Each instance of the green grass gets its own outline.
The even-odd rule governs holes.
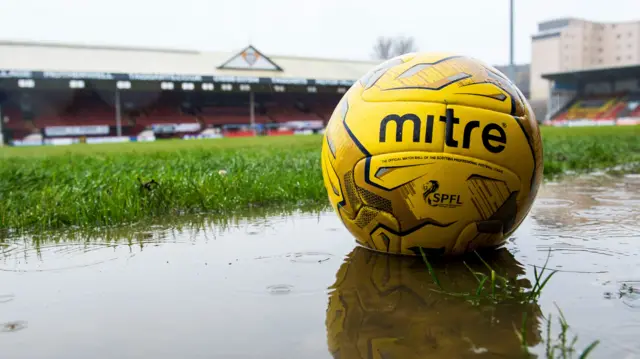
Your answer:
[[[640,126],[616,127],[606,127],[559,128],[549,127],[543,127],[542,131],[545,163],[544,173],[546,178],[555,177],[568,172],[581,173],[604,169],[609,169],[625,164],[624,168],[613,170],[619,172],[638,172],[640,168]]]
[[[320,168],[320,155],[321,136],[292,136],[286,137],[224,139],[186,141],[182,140],[124,144],[78,145],[56,147],[0,148],[0,231],[112,226],[143,221],[158,217],[194,213],[234,214],[257,208],[317,207],[328,205]],[[640,170],[640,126],[630,127],[574,128],[542,128],[545,151],[545,177],[550,178],[569,171],[582,172],[634,162],[636,167],[622,168],[615,171]],[[227,175],[218,174],[223,169]]]
[[[551,328],[552,318],[550,313],[547,321],[547,325],[545,345],[545,357],[548,359],[564,359],[575,358],[577,351],[575,347],[578,337],[574,336],[570,341],[568,335],[570,327],[560,308],[556,304],[559,314],[558,322],[560,329],[558,335],[554,340],[551,335]],[[587,358],[601,341],[595,340],[583,349],[578,356],[579,359]]]
[[[6,148],[1,150],[0,165],[0,229],[44,229],[77,226],[85,227],[106,226],[138,221],[151,217],[202,212],[231,214],[236,211],[241,212],[258,207],[312,206],[326,200],[319,165],[318,149],[320,138],[301,136],[294,139],[277,137],[192,141],[169,141],[137,144],[59,147],[55,148]]]
[[[476,306],[480,305],[509,303],[526,304],[535,303],[541,295],[543,289],[551,278],[558,271],[551,271],[551,273],[545,276],[544,274],[547,269],[547,264],[549,257],[539,272],[537,267],[534,267],[534,279],[532,288],[528,290],[515,278],[510,278],[506,275],[500,274],[475,251],[474,254],[483,266],[482,270],[473,269],[464,259],[463,263],[476,280],[477,286],[471,291],[462,292],[449,290],[443,287],[440,281],[437,277],[427,256],[420,247],[421,255],[435,285],[438,287],[437,292],[464,299],[471,304]]]

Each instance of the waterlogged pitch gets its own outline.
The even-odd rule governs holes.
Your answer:
[[[382,352],[385,358],[578,358],[597,339],[599,344],[588,358],[634,358],[640,354],[638,337],[640,297],[637,252],[640,239],[640,176],[588,176],[544,183],[532,211],[506,248],[456,261],[431,260],[428,268],[422,258],[381,254],[356,246],[332,210],[313,213],[257,213],[246,218],[201,215],[170,216],[104,230],[66,230],[0,239],[0,337],[3,359],[78,358],[104,359],[249,358],[280,359],[374,358]],[[541,289],[535,277],[545,268],[542,279],[559,270]],[[558,323],[561,312],[570,326],[566,333]],[[556,355],[544,355],[548,347],[556,348]],[[563,349],[573,349],[573,355],[562,356]]]

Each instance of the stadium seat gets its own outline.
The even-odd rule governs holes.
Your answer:
[[[188,132],[156,131],[159,138],[171,137],[196,136],[212,127],[223,129],[219,132],[228,137],[252,136],[256,135],[250,126],[251,120],[248,94],[216,93],[186,93],[166,91],[123,91],[120,98],[121,104],[122,136],[136,136],[145,131],[151,130],[153,125],[180,124],[199,123],[202,127],[197,132]],[[24,99],[16,94],[9,96],[15,103],[2,103],[4,132],[11,138],[22,138],[34,132],[43,134],[47,133],[46,128],[56,126],[68,127],[91,126],[109,126],[108,136],[116,136],[116,110],[114,93],[109,91],[102,92],[93,89],[59,90],[38,89],[29,93],[28,104],[31,109],[28,115],[23,115],[20,109]],[[261,93],[254,96],[255,105],[254,120],[256,125],[263,125],[257,135],[279,136],[296,134],[310,126],[314,128],[326,124],[342,95],[333,93],[306,94],[270,93]],[[69,134],[82,133],[82,131],[68,131]]]
[[[552,118],[552,123],[556,123],[570,121],[581,121],[585,120],[600,121],[612,121],[619,117],[626,107],[628,99],[626,94],[619,94],[592,95],[580,97],[571,102],[564,111],[561,111]]]

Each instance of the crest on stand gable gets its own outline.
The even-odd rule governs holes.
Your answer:
[[[235,55],[218,67],[218,69],[248,70],[259,70],[278,71],[282,71],[282,68],[251,45],[244,49],[239,53]]]

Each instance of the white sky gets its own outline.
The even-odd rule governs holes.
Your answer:
[[[209,50],[238,51],[250,42],[267,55],[289,55],[359,59],[369,59],[376,37],[382,35],[412,35],[421,51],[451,51],[474,56],[496,65],[508,63],[508,0],[310,0],[20,0],[0,0],[0,38],[81,43]],[[515,59],[517,63],[528,63],[530,59],[530,35],[536,32],[538,22],[566,16],[578,17],[596,21],[619,21],[640,20],[640,0],[516,0],[516,16]]]

